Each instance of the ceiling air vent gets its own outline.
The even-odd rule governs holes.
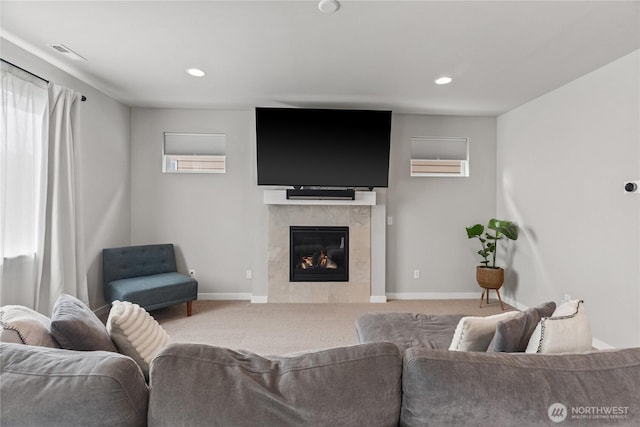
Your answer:
[[[60,53],[70,58],[70,59],[82,61],[86,61],[86,59],[77,53],[62,44],[49,44],[48,46],[59,53]]]

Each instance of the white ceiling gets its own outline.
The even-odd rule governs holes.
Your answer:
[[[321,14],[315,1],[52,1],[34,2],[1,0],[0,27],[2,37],[39,56],[128,105],[156,107],[249,108],[256,106],[279,106],[388,109],[408,113],[498,115],[558,87],[640,47],[640,1],[343,1],[335,14]],[[60,42],[86,58],[86,62],[71,61],[46,46]],[[192,78],[184,72],[187,67],[198,67],[208,72],[204,78]],[[432,82],[443,74],[455,78],[452,84],[439,86]]]

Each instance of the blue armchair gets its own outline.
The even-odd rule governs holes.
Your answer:
[[[104,294],[106,301],[110,303],[115,300],[128,301],[139,305],[147,310],[150,310],[187,302],[187,316],[192,316],[192,301],[197,299],[198,282],[189,276],[177,272],[174,248],[173,244],[156,244],[150,245],[135,246],[103,249],[103,278]]]

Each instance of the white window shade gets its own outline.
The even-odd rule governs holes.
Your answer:
[[[226,173],[226,134],[220,134],[188,133],[176,133],[164,132],[163,160],[163,172],[168,173]]]
[[[455,177],[465,177],[469,176],[469,153],[468,138],[456,137],[411,137],[411,152],[410,171],[412,177],[442,177],[446,176]]]

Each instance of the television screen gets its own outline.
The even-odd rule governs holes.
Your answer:
[[[258,185],[290,186],[297,187],[344,187],[348,188],[367,187],[388,187],[388,179],[391,115],[391,111],[322,109],[269,108],[257,107],[256,112],[257,168]]]

